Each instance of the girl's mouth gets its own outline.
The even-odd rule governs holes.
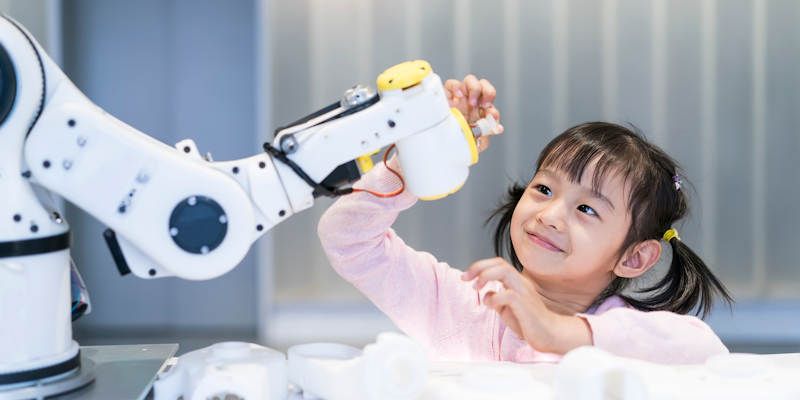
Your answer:
[[[563,253],[564,251],[545,238],[534,233],[527,233],[532,242],[547,250],[558,253]]]

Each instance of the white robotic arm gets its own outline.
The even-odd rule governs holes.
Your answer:
[[[458,190],[467,177],[469,166],[477,161],[478,153],[473,134],[460,112],[449,108],[441,80],[424,61],[407,62],[386,70],[378,79],[379,94],[360,86],[349,90],[341,101],[279,131],[261,154],[235,161],[215,162],[203,158],[191,140],[182,141],[173,149],[107,114],[83,95],[25,30],[11,19],[0,17],[0,193],[0,318],[5,326],[0,331],[0,386],[51,376],[76,367],[78,346],[71,338],[69,303],[69,228],[64,218],[41,204],[32,184],[57,194],[86,211],[108,226],[105,237],[119,268],[143,278],[174,276],[193,280],[210,279],[228,272],[242,260],[253,242],[278,223],[313,205],[315,196],[349,194],[349,185],[370,167],[369,155],[395,143],[408,190],[423,199],[436,199]]]
[[[48,90],[43,108],[24,144],[28,180],[42,186],[95,216],[113,231],[106,236],[118,262],[142,278],[176,276],[187,279],[210,279],[223,274],[239,264],[256,238],[289,216],[313,205],[314,196],[347,193],[346,189],[320,184],[339,166],[396,143],[409,190],[422,198],[436,198],[457,190],[466,179],[469,167],[478,157],[470,128],[461,128],[462,115],[451,112],[440,80],[425,62],[412,62],[388,71],[380,96],[363,87],[354,88],[337,109],[279,133],[272,144],[265,144],[266,153],[244,159],[218,163],[205,161],[191,141],[180,142],[176,149],[161,143],[114,118],[90,102],[41,52]],[[407,79],[407,84],[391,85],[388,81]],[[349,178],[357,178],[358,173],[351,165]]]

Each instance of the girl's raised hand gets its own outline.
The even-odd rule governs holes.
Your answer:
[[[488,291],[483,298],[484,305],[496,311],[507,326],[536,350],[562,354],[581,345],[591,345],[591,332],[583,319],[576,316],[567,316],[558,314],[548,309],[533,284],[505,260],[500,257],[475,261],[462,275],[462,280],[467,281],[475,280],[474,288],[479,291],[488,283],[492,281],[500,282],[505,290],[498,291]]]
[[[446,93],[450,106],[458,109],[465,117],[470,125],[473,125],[476,121],[489,115],[493,116],[499,123],[500,119],[500,114],[494,104],[496,96],[496,90],[492,84],[486,79],[479,79],[474,75],[470,74],[465,77],[463,81],[452,79],[447,80],[444,85]],[[489,147],[490,136],[481,137],[478,150],[482,151]],[[503,129],[502,125],[498,125],[496,134],[502,133]]]

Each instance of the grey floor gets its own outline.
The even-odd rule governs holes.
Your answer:
[[[725,343],[732,352],[743,353],[766,354],[789,353],[800,353],[800,343]]]
[[[215,343],[230,341],[238,341],[254,343],[258,342],[256,333],[249,331],[220,331],[216,332],[202,331],[188,331],[176,332],[94,332],[90,333],[82,332],[75,332],[74,336],[76,341],[82,346],[134,344],[158,344],[175,343],[179,344],[178,356],[191,351],[207,347]]]

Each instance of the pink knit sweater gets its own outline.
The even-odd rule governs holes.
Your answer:
[[[412,206],[418,200],[407,191],[396,197],[382,199],[366,193],[356,193],[342,197],[329,208],[320,220],[318,231],[324,249],[334,269],[345,279],[361,291],[404,332],[427,347],[435,359],[461,361],[557,362],[561,355],[537,351],[506,326],[496,312],[482,305],[480,300],[486,290],[499,288],[490,284],[479,293],[467,282],[460,280],[461,271],[439,261],[431,253],[417,251],[405,244],[391,227],[400,212]],[[670,364],[700,363],[712,355],[729,352],[722,342],[704,322],[695,317],[666,312],[643,312],[631,308],[619,297],[615,296],[608,299],[596,308],[578,315],[586,319],[591,328],[594,345],[617,355]],[[357,186],[379,191],[390,191],[398,187],[397,179],[381,164],[364,176]]]

